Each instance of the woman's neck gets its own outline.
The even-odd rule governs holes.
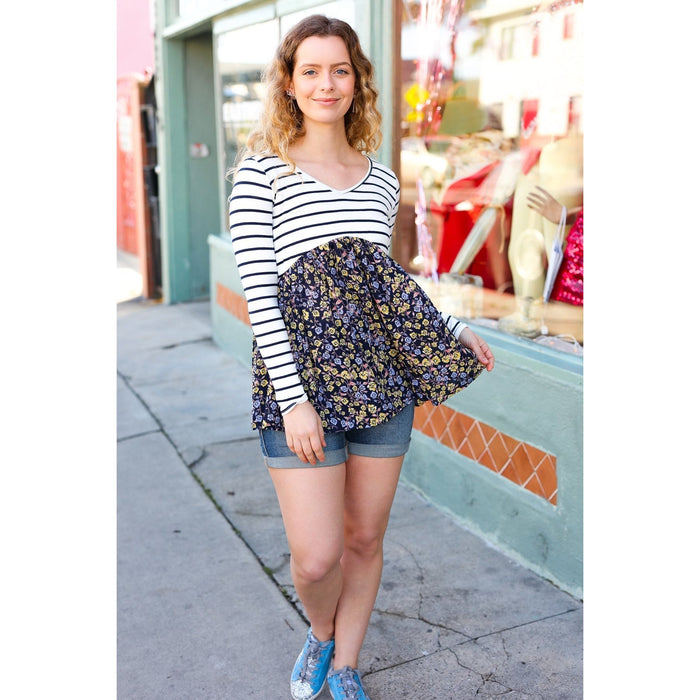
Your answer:
[[[359,153],[349,145],[342,123],[339,128],[335,125],[330,128],[325,128],[315,125],[311,127],[307,126],[305,134],[301,137],[290,147],[289,152],[294,159],[309,162],[345,162],[355,160]]]

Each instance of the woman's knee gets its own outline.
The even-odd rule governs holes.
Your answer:
[[[292,564],[295,576],[299,578],[305,583],[310,584],[322,582],[337,571],[340,564],[341,552],[330,552],[326,553],[316,552],[308,552],[304,553],[292,553]]]
[[[384,528],[363,528],[347,527],[345,534],[345,549],[350,551],[357,556],[364,558],[372,558],[381,552],[383,543],[384,533]]]

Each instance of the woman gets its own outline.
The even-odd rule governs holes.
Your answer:
[[[253,330],[253,427],[259,429],[262,451],[278,497],[291,554],[291,576],[311,626],[292,673],[291,696],[297,700],[308,700],[319,695],[327,678],[333,698],[367,698],[356,667],[379,585],[383,564],[382,543],[412,426],[414,405],[430,399],[437,404],[471,382],[484,368],[493,369],[494,359],[488,346],[459,320],[440,314],[412,279],[387,255],[399,201],[399,184],[394,172],[364,154],[375,151],[381,140],[372,65],[361,50],[356,33],[345,22],[316,15],[301,21],[286,35],[265,75],[267,94],[262,117],[235,169],[230,205],[231,235]]]

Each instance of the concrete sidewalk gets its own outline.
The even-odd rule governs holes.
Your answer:
[[[208,302],[169,306],[138,300],[118,304],[118,696],[120,700],[287,700],[288,678],[308,628],[291,584],[288,551],[275,494],[261,458],[256,435],[250,429],[250,371],[212,342]],[[373,700],[459,700],[494,697],[516,700],[575,700],[582,697],[582,603],[507,558],[446,516],[402,483],[399,488],[386,535],[384,575],[360,661],[365,687]],[[331,698],[326,688],[318,700]]]

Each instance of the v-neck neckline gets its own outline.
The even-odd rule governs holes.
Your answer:
[[[304,176],[309,178],[318,184],[323,186],[335,193],[344,193],[349,192],[358,187],[366,181],[370,174],[372,169],[372,161],[367,155],[361,154],[367,159],[368,163],[367,170],[363,176],[359,181],[347,188],[341,189],[335,188],[320,180],[304,170],[296,166],[296,171]]]

